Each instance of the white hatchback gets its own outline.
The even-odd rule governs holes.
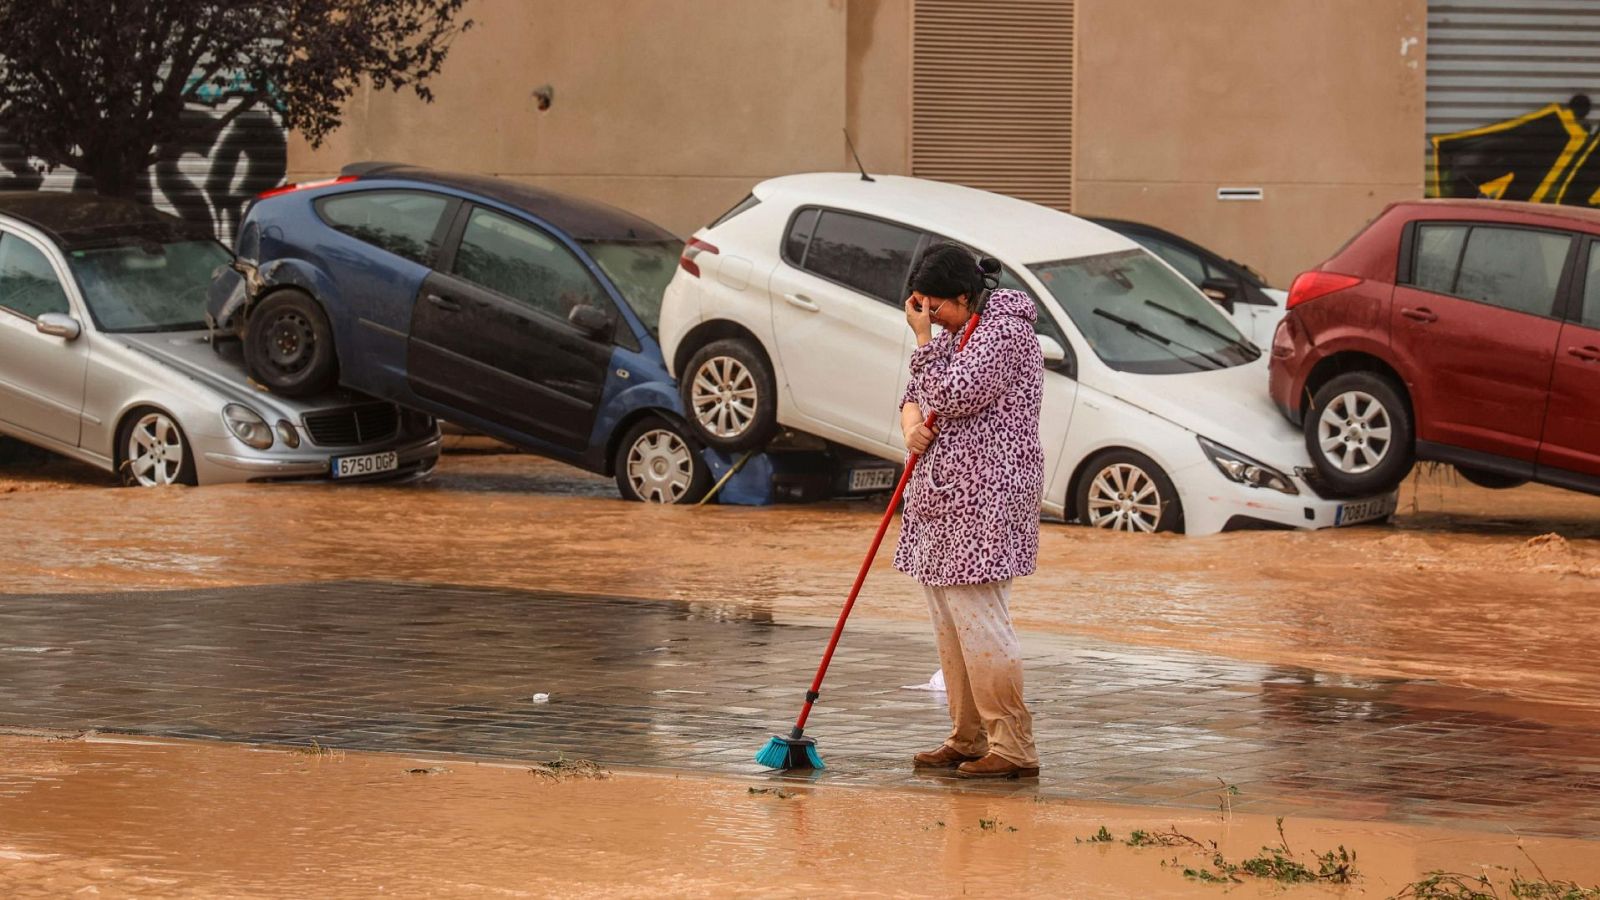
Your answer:
[[[1036,328],[1048,368],[1040,433],[1046,455],[1043,510],[1073,521],[1118,530],[1208,534],[1240,527],[1326,527],[1387,518],[1395,509],[1395,495],[1341,500],[1323,498],[1307,480],[1311,468],[1301,434],[1283,421],[1268,397],[1266,361],[1211,302],[1172,268],[1126,237],[1070,215],[1004,196],[933,181],[883,175],[868,181],[858,174],[808,174],[771,179],[688,242],[661,312],[660,340],[692,423],[708,443],[727,452],[759,447],[783,426],[896,461],[905,457],[895,406],[907,379],[913,340],[902,310],[913,260],[935,240],[956,240],[1004,263],[1000,286],[1027,291],[1041,308]]]

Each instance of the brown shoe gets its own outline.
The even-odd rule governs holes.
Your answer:
[[[913,757],[914,766],[920,768],[955,768],[964,763],[977,760],[979,757],[970,756],[959,752],[947,745],[943,745],[932,751],[918,753]]]
[[[957,768],[957,776],[963,778],[1030,778],[1039,777],[1039,767],[1022,767],[992,752],[981,759],[964,763]]]

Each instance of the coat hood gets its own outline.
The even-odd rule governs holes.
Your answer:
[[[1012,316],[1023,319],[1031,324],[1037,320],[1037,307],[1032,297],[1021,291],[1010,289],[997,289],[991,292],[979,316],[986,317],[993,315]]]

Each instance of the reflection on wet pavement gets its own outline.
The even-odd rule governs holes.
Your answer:
[[[45,490],[24,474],[0,482],[26,485],[21,493],[0,496],[0,519],[12,525],[0,550],[5,589],[54,591],[191,587],[370,578],[593,592],[730,604],[789,622],[834,615],[879,513],[876,501],[765,508],[660,508],[620,502],[609,480],[525,455],[447,456],[437,476],[423,483],[391,486],[287,485],[168,490]],[[1111,535],[1051,523],[1044,526],[1039,573],[1017,584],[1012,608],[1022,628],[1145,646],[1189,649],[1249,660],[1382,677],[1421,678],[1503,692],[1541,706],[1526,715],[1600,723],[1600,601],[1600,498],[1536,487],[1491,492],[1432,475],[1407,489],[1398,525],[1313,533],[1245,532],[1200,539]],[[923,622],[926,608],[914,584],[891,569],[885,552],[854,615],[859,620]]]
[[[515,759],[557,753],[625,765],[762,776],[750,757],[769,734],[787,727],[824,639],[823,626],[784,624],[752,607],[394,583],[326,583],[176,592],[0,596],[0,723],[405,752],[436,751]],[[1014,781],[973,790],[1215,809],[1225,785],[1239,787],[1230,805],[1240,811],[1410,821],[1449,820],[1539,834],[1600,834],[1600,728],[1529,719],[1498,694],[1413,681],[1337,675],[1172,650],[1146,650],[1087,639],[1032,633],[1024,635],[1028,685],[1045,774],[1037,784]],[[811,727],[829,767],[818,782],[949,789],[949,780],[912,775],[905,763],[911,751],[936,745],[949,729],[940,695],[904,690],[932,668],[933,648],[920,629],[865,622],[842,645]]]
[[[1135,829],[1174,829],[1210,841],[1235,859],[1279,839],[1268,817],[1053,802],[958,791],[902,792],[788,786],[783,792],[753,793],[749,781],[621,773],[607,780],[555,782],[532,775],[525,766],[375,754],[307,755],[241,746],[131,740],[48,740],[0,735],[0,896],[39,896],[510,896],[1064,896],[1101,898],[1218,897],[1221,887],[1188,881],[1163,863],[1178,852],[1077,842],[1103,825],[1121,838]],[[1589,842],[1422,828],[1295,818],[1287,822],[1287,837],[1302,858],[1340,844],[1358,851],[1361,879],[1353,891],[1388,897],[1432,868],[1528,867],[1527,851],[1551,877],[1600,883],[1600,859]],[[1240,886],[1245,896],[1284,896],[1282,888]]]

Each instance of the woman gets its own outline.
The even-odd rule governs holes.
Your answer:
[[[923,455],[908,486],[895,567],[923,583],[937,639],[954,730],[940,747],[914,756],[916,767],[955,768],[958,776],[972,778],[1035,777],[1039,772],[1030,714],[1024,704],[1021,649],[1007,609],[1012,579],[1035,571],[1043,463],[1039,426],[1044,361],[1032,327],[1037,314],[1031,296],[1015,290],[986,291],[986,279],[1000,270],[995,259],[979,259],[961,245],[946,243],[929,248],[915,267],[904,312],[919,344],[910,361],[911,376],[900,409],[907,449]],[[959,337],[973,314],[980,319],[965,347],[957,352]],[[938,414],[932,430],[923,424],[928,413]],[[944,330],[934,338],[934,323]]]

